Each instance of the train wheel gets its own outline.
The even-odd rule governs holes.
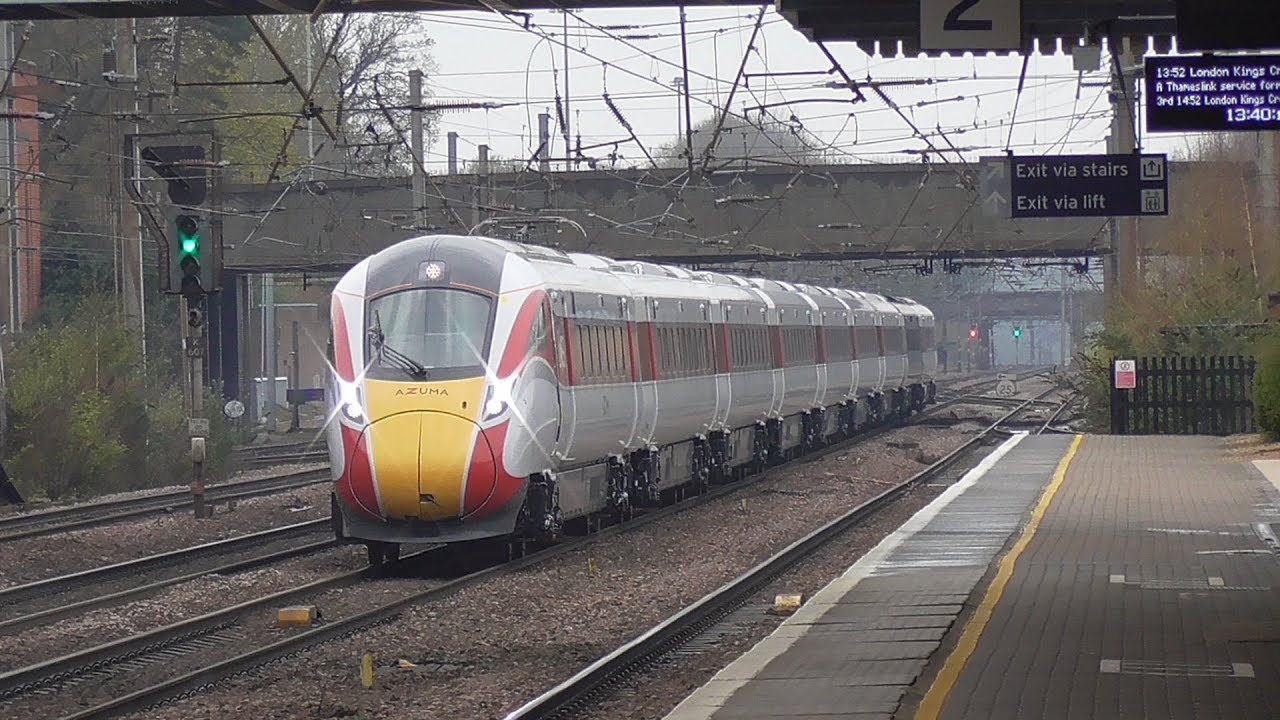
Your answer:
[[[368,541],[366,544],[369,565],[375,567],[389,562],[393,563],[399,560],[400,557],[401,547],[399,543],[392,543],[377,541]]]

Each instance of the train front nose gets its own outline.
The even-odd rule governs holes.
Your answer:
[[[496,479],[494,454],[485,436],[471,419],[445,412],[419,411],[399,413],[376,421],[370,429],[373,459],[385,514],[390,518],[435,521],[452,520],[464,515],[464,507],[475,507],[492,493]]]

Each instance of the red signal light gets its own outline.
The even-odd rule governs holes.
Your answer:
[[[978,328],[972,326],[969,331],[969,339],[974,340],[978,338]]]

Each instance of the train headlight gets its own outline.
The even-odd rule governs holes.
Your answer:
[[[482,421],[487,421],[497,418],[507,411],[511,397],[511,380],[497,380],[488,387],[482,413]]]
[[[338,381],[339,393],[338,401],[342,412],[350,421],[357,423],[363,423],[366,417],[360,401],[357,385],[340,380]]]

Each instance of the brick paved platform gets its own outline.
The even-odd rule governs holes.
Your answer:
[[[1074,439],[1069,437],[1016,437],[805,604],[794,616],[674,709],[666,720],[942,718],[1280,718],[1280,523],[1280,462],[1256,464],[1227,456],[1222,441],[1202,438],[1088,436],[1080,442],[1060,483],[1051,481]],[[1048,487],[1053,496],[1046,506],[1033,511]]]
[[[722,671],[668,715],[668,720],[775,718],[890,718],[939,646],[995,557],[1025,521],[1073,438],[1015,436],[810,600],[768,637]]]
[[[1005,592],[942,708],[941,718],[1280,718],[1280,564],[1269,542],[1280,496],[1253,464],[1228,457],[1222,441],[1208,438],[1090,436],[1083,441],[1046,516],[1017,563]]]

